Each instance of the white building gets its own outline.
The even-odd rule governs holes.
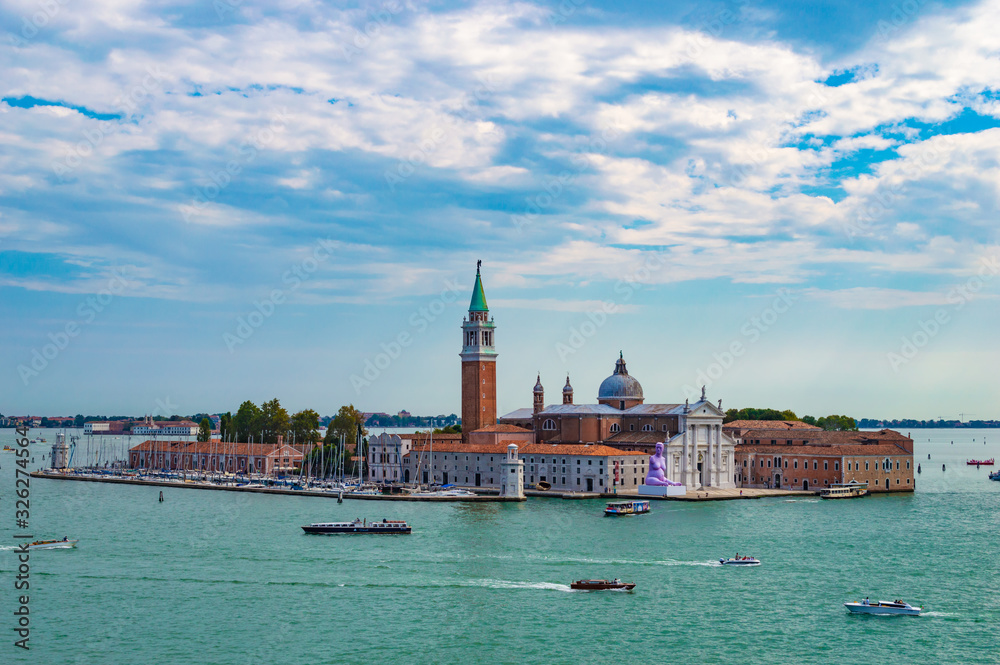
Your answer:
[[[500,496],[521,499],[525,498],[524,491],[524,466],[523,461],[518,458],[518,446],[514,443],[509,443],[507,457],[501,464]]]

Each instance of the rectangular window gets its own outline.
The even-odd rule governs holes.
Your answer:
[[[798,460],[795,460],[793,466],[794,469],[798,469]]]
[[[828,470],[828,461],[824,461],[824,470]]]
[[[835,471],[839,471],[839,462],[835,462],[835,467],[834,465]]]

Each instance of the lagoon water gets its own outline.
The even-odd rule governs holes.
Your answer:
[[[159,488],[31,479],[31,533],[37,538],[80,538],[79,548],[31,553],[31,652],[13,648],[14,504],[14,455],[0,454],[0,534],[1,662],[52,663],[574,663],[809,663],[832,662],[926,663],[1000,663],[1000,484],[964,462],[969,457],[1000,457],[1000,430],[914,430],[915,462],[923,465],[915,493],[832,502],[810,497],[696,503],[656,502],[650,515],[614,519],[602,517],[603,502],[533,499],[521,504],[449,504],[385,503],[173,489],[158,503]],[[298,527],[306,522],[358,517],[407,519],[415,527],[411,536],[306,537]],[[874,599],[903,598],[926,608],[924,617],[849,616],[841,603],[867,595]],[[568,582],[583,577],[617,577],[639,584],[634,594],[572,592]],[[716,565],[717,558],[738,552],[759,556],[764,565],[740,570]],[[50,441],[31,446],[40,467],[56,430],[33,430]],[[14,442],[13,430],[0,430],[0,445]]]

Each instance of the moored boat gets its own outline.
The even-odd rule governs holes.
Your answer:
[[[864,482],[851,481],[850,483],[838,483],[824,489],[820,493],[820,497],[826,499],[849,498],[861,497],[868,494],[868,484]]]
[[[719,561],[721,565],[752,566],[760,565],[760,561],[754,557],[748,556],[740,557],[738,556],[734,558],[720,558]]]
[[[613,502],[609,502],[604,512],[605,516],[621,516],[641,514],[650,512],[650,505],[649,501],[645,501],[633,500],[635,501]]]
[[[49,540],[35,541],[31,543],[23,549],[30,550],[53,549],[60,549],[75,548],[78,540],[71,540],[67,538],[60,540]]]
[[[588,590],[592,591],[609,590],[631,591],[637,585],[634,583],[625,583],[616,578],[613,580],[579,580],[571,583],[571,589],[578,590]]]
[[[966,465],[973,466],[993,466],[995,462],[994,458],[991,458],[987,460],[968,460]]]
[[[403,520],[388,520],[384,519],[380,522],[368,522],[359,518],[351,522],[315,523],[300,527],[308,534],[334,534],[351,533],[406,534],[411,533],[411,527]]]
[[[918,616],[923,608],[913,606],[908,603],[898,599],[891,602],[887,601],[877,601],[873,604],[866,598],[861,601],[856,603],[852,602],[844,603],[849,612],[861,614],[892,615],[903,615]]]

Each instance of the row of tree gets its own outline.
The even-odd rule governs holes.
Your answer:
[[[764,420],[799,421],[831,431],[858,431],[858,425],[855,419],[844,415],[830,415],[818,418],[807,415],[800,418],[791,410],[785,410],[781,411],[769,408],[754,408],[750,407],[741,409],[727,409],[724,421],[726,423],[738,420]]]

